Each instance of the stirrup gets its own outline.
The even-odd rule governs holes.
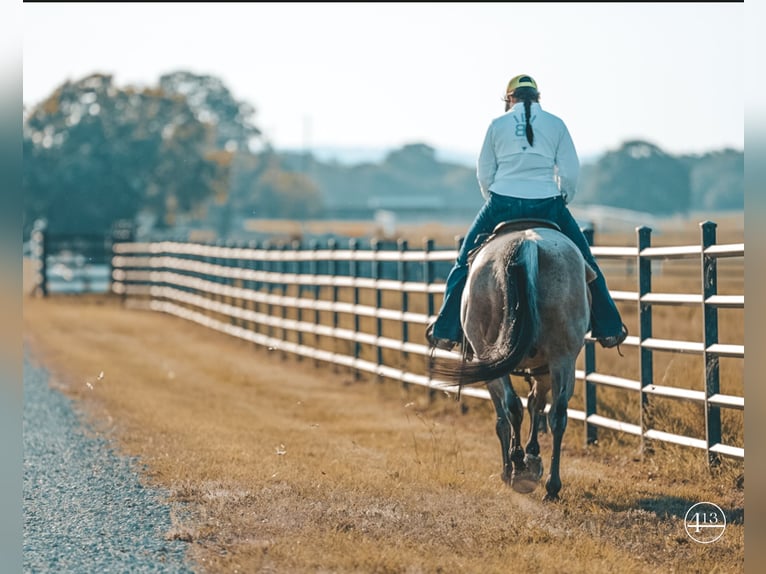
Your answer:
[[[434,322],[431,322],[426,329],[425,336],[431,347],[443,350],[450,351],[459,343],[448,339],[436,338],[433,335]]]
[[[434,339],[431,344],[435,348],[448,351],[450,351],[459,343],[446,339]]]
[[[624,342],[628,335],[628,330],[624,322],[621,327],[621,331],[618,335],[607,337],[597,339],[602,346],[602,347],[607,349],[617,347]]]

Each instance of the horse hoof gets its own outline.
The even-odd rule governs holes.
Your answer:
[[[539,477],[537,477],[532,473],[530,473],[528,469],[519,473],[514,473],[511,479],[511,486],[516,493],[527,494],[535,490],[539,482]]]
[[[553,494],[547,493],[542,501],[547,502],[558,502],[560,499],[558,495],[559,494]]]
[[[527,454],[525,458],[525,464],[527,468],[530,475],[534,476],[536,480],[540,480],[542,476],[544,471],[544,467],[542,457],[537,455]]]

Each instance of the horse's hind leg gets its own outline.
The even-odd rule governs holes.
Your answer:
[[[549,477],[546,482],[546,493],[545,500],[558,500],[558,494],[562,486],[560,476],[560,459],[562,439],[567,425],[567,411],[568,401],[571,396],[574,384],[574,364],[570,367],[562,368],[552,371],[552,402],[549,414],[549,424],[551,429],[553,440],[551,460]]]
[[[524,454],[519,440],[523,411],[521,403],[511,386],[509,377],[503,377],[489,382],[487,386],[497,415],[496,424],[496,432],[501,446],[503,465],[502,478],[504,482],[511,483],[514,470],[514,465],[523,464]]]
[[[553,441],[552,451],[549,476],[546,482],[546,493],[545,500],[557,500],[559,492],[562,486],[560,476],[560,456],[562,440],[567,423],[567,402],[561,395],[553,401],[549,415],[549,423],[552,431]]]
[[[527,471],[532,478],[537,482],[543,477],[543,459],[540,455],[540,444],[537,440],[537,434],[543,427],[539,422],[545,420],[545,412],[532,405],[531,398],[528,403],[528,408],[531,421],[529,427],[529,438],[525,447],[526,455],[523,460],[527,466]]]
[[[526,455],[525,462],[529,473],[538,481],[543,476],[544,467],[540,453],[540,448],[538,440],[538,432],[547,432],[547,427],[543,424],[546,420],[544,412],[545,399],[538,396],[534,390],[528,395],[528,409],[530,416],[530,426],[528,439],[525,448]]]
[[[541,422],[545,420],[536,392],[534,390],[529,393],[528,398],[527,407],[530,417],[530,426],[528,439],[525,448],[526,453],[529,455],[539,456],[540,452],[540,448],[538,440],[538,432],[546,432],[547,428],[544,428]]]

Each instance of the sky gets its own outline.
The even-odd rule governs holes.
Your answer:
[[[521,73],[532,75],[538,83],[542,107],[565,120],[581,157],[597,156],[633,139],[645,139],[671,154],[702,153],[729,147],[744,149],[744,3],[285,3],[27,3],[23,5],[23,102],[33,107],[67,80],[75,81],[94,72],[113,74],[117,86],[155,86],[162,74],[182,70],[219,77],[238,100],[247,101],[257,110],[253,120],[276,149],[358,148],[394,148],[422,142],[437,149],[476,157],[490,121],[504,112],[501,97],[510,78]]]

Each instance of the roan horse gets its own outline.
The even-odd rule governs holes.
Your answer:
[[[485,381],[497,414],[496,430],[502,448],[503,480],[518,492],[529,493],[535,489],[544,472],[537,435],[539,426],[544,426],[547,393],[551,391],[551,405],[548,416],[553,442],[545,500],[556,500],[561,487],[559,469],[562,438],[567,424],[567,407],[574,390],[576,361],[589,328],[590,298],[587,283],[595,278],[595,273],[585,261],[579,249],[562,233],[554,229],[539,226],[501,232],[502,223],[485,244],[473,256],[462,297],[461,320],[465,338],[474,357],[463,356],[462,361],[432,356],[431,375],[461,386]],[[520,437],[523,414],[522,402],[511,385],[510,374],[524,376],[530,386],[527,407],[531,416],[529,437],[523,451]]]

